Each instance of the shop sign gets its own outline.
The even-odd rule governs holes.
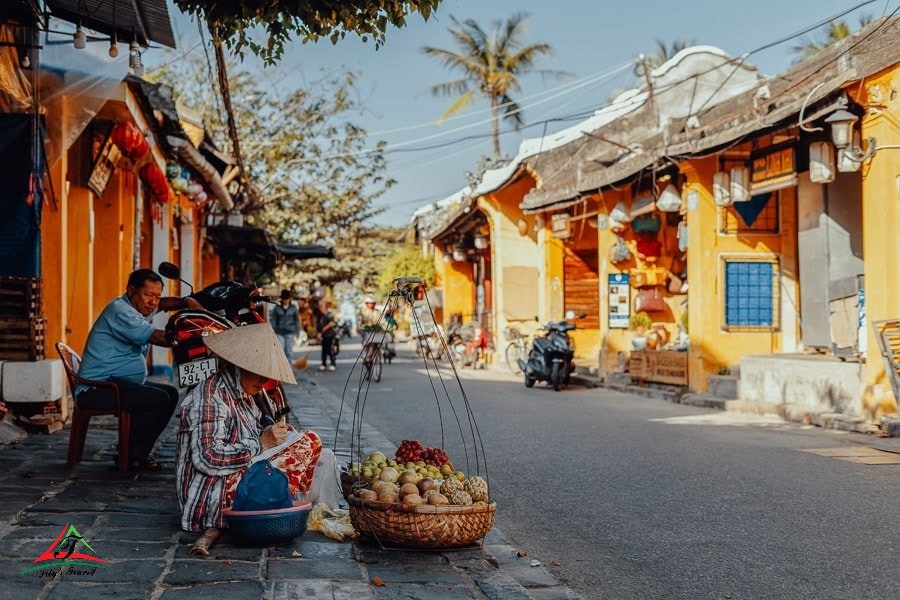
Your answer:
[[[551,216],[551,225],[552,237],[560,239],[566,239],[571,237],[571,228],[569,214],[567,213],[556,213]]]
[[[122,155],[117,146],[113,143],[112,136],[107,136],[94,163],[86,186],[98,197],[102,197],[119,160]]]
[[[793,144],[786,146],[776,146],[763,151],[751,158],[751,194],[758,194],[796,185],[796,174],[795,151]]]
[[[631,304],[631,295],[630,278],[629,274],[624,273],[608,274],[608,327],[611,329],[627,329],[629,325],[630,310]]]

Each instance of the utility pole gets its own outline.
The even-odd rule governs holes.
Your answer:
[[[648,106],[650,110],[655,112],[654,101],[653,88],[646,57],[642,54],[639,54],[638,60],[644,75],[648,91]]]

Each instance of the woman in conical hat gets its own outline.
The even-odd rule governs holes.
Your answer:
[[[297,384],[292,369],[270,325],[263,323],[238,327],[205,337],[203,343],[220,358],[219,371],[191,390],[182,403],[177,444],[176,484],[182,513],[181,524],[186,531],[204,531],[191,552],[208,555],[208,549],[225,525],[222,509],[230,505],[238,484],[254,457],[282,443],[289,436],[299,438],[270,458],[270,462],[287,474],[292,497],[309,491],[314,469],[322,449],[320,438],[312,430],[294,431],[288,424],[268,422],[252,398],[271,380]]]

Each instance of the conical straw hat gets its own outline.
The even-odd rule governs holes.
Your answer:
[[[291,384],[297,384],[291,367],[273,330],[267,322],[236,327],[204,337],[204,342],[209,349],[224,360],[252,373]]]

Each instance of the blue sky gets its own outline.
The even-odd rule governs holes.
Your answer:
[[[352,119],[377,139],[389,141],[389,175],[399,182],[376,203],[386,210],[374,222],[402,227],[417,208],[451,195],[466,185],[465,171],[473,171],[480,156],[490,153],[487,101],[477,100],[463,114],[439,127],[434,123],[452,100],[432,97],[426,90],[433,85],[458,77],[419,50],[425,45],[456,50],[449,32],[451,15],[460,20],[473,18],[485,28],[519,10],[530,14],[526,43],[549,43],[555,53],[538,61],[536,68],[568,72],[570,76],[561,81],[533,76],[522,78],[522,92],[515,97],[524,109],[525,130],[502,133],[501,152],[514,157],[522,139],[548,134],[576,123],[574,119],[604,105],[612,90],[631,87],[635,82],[631,65],[640,53],[654,54],[657,39],[668,44],[677,39],[718,47],[737,57],[787,37],[864,3],[842,18],[856,29],[861,15],[881,16],[897,8],[898,0],[850,1],[842,0],[756,0],[752,2],[730,2],[719,0],[687,0],[680,2],[657,0],[446,0],[426,23],[418,16],[411,17],[406,28],[388,30],[385,44],[378,49],[351,36],[335,45],[325,41],[314,44],[293,43],[281,63],[267,74],[287,86],[302,85],[303,76],[314,77],[322,70],[351,69],[359,73],[360,100],[366,108]],[[746,61],[768,76],[786,69],[797,55],[791,50],[808,38],[820,38],[821,29],[752,54]],[[177,35],[189,40],[177,52],[199,52],[196,24],[170,6]],[[173,58],[156,50],[145,54],[146,65]]]

